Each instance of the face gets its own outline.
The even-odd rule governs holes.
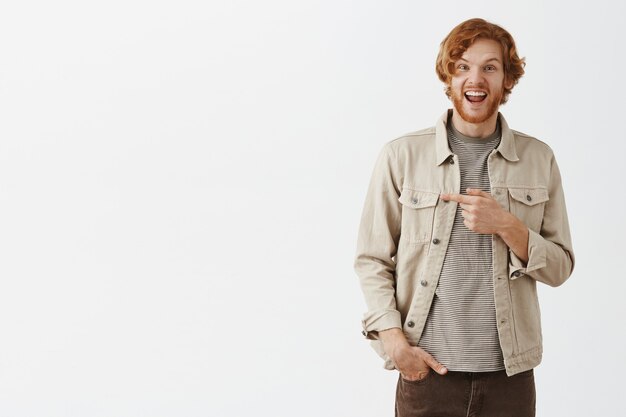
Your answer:
[[[493,40],[479,39],[455,62],[455,71],[450,83],[450,92],[454,107],[463,120],[469,123],[478,124],[485,122],[497,113],[504,91],[504,75],[502,51],[499,43]]]

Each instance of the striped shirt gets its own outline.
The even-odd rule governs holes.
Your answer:
[[[462,208],[458,205],[448,247],[437,287],[424,330],[418,345],[423,348],[451,371],[479,372],[494,371],[504,369],[503,357],[497,333],[493,284],[492,251],[492,236],[488,234],[479,234],[468,229],[463,223]],[[466,195],[465,188],[475,188],[490,192],[487,158],[500,142],[501,134],[499,121],[496,131],[487,138],[481,139],[467,137],[459,133],[453,126],[450,117],[447,124],[448,142],[452,152],[458,156],[461,179],[461,193]]]

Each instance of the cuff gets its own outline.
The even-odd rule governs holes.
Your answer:
[[[378,332],[392,328],[402,328],[400,312],[394,309],[385,309],[367,313],[366,313],[362,321],[362,326],[363,330],[362,333],[365,338],[371,340],[378,340]]]
[[[509,278],[513,280],[518,278],[524,274],[546,267],[546,252],[545,239],[537,233],[529,229],[528,252],[528,262],[523,262],[514,252],[509,249]]]

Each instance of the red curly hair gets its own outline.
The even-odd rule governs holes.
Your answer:
[[[446,86],[445,93],[450,98],[450,82],[455,70],[455,63],[472,44],[479,39],[489,39],[500,43],[503,55],[504,75],[504,90],[500,105],[506,103],[513,88],[524,74],[525,58],[519,58],[513,37],[506,30],[499,26],[479,18],[474,18],[461,23],[454,28],[441,43],[435,67],[438,77]],[[512,88],[506,88],[508,84]]]

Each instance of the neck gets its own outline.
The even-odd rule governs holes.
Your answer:
[[[474,138],[486,138],[492,134],[493,134],[496,129],[497,125],[498,112],[497,111],[485,121],[480,123],[471,123],[463,119],[457,111],[453,107],[452,122],[456,130],[466,136]]]

